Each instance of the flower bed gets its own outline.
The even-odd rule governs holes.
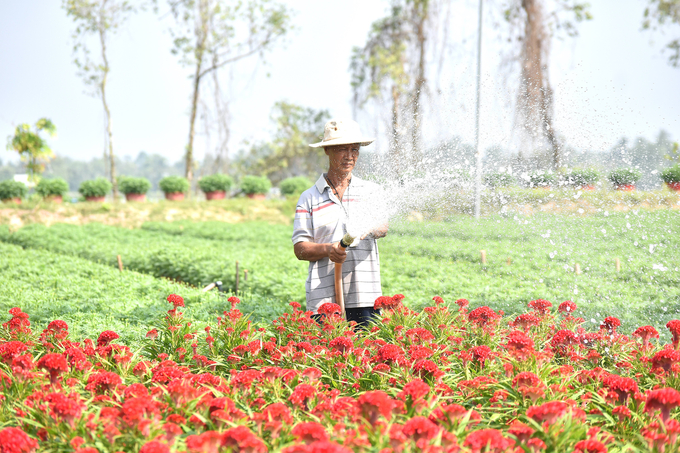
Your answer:
[[[572,317],[576,304],[565,300],[554,313],[550,302],[538,299],[529,303],[530,312],[509,318],[484,306],[468,311],[467,300],[459,299],[454,310],[436,296],[434,305],[417,314],[402,305],[400,296],[378,298],[375,305],[383,309],[383,319],[366,331],[351,328],[339,318],[337,304],[322,305],[325,321],[321,327],[293,301],[293,311],[258,329],[237,308],[238,298],[229,298],[232,307],[212,325],[199,329],[181,315],[184,299],[173,294],[167,298],[174,308],[149,332],[141,354],[115,342],[119,334],[105,330],[94,340],[70,342],[66,322],[55,320],[40,334],[32,333],[28,315],[17,308],[10,310],[12,318],[3,324],[0,346],[2,398],[0,452],[61,451],[67,443],[75,452],[115,451],[168,452],[267,451],[303,452],[352,451],[564,451],[603,452],[630,444],[645,450],[658,447],[676,448],[680,424],[674,417],[680,398],[678,372],[680,368],[680,320],[667,325],[673,337],[673,345],[657,345],[658,332],[650,325],[637,329],[630,338],[616,332],[620,322],[615,317],[604,318],[598,331],[584,331],[582,319]]]

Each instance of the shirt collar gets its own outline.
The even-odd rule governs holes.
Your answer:
[[[331,188],[326,179],[323,172],[315,183],[315,185],[321,195],[326,188]],[[358,187],[363,185],[363,180],[353,174],[352,176],[351,183],[353,187]]]

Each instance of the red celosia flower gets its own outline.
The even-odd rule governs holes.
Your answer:
[[[670,320],[666,325],[672,335],[672,342],[675,349],[677,349],[680,344],[680,320]]]
[[[436,436],[440,429],[438,426],[431,422],[428,418],[420,416],[416,416],[405,423],[402,429],[404,435],[413,439],[417,442],[423,439],[428,440]]]
[[[500,317],[497,313],[487,306],[483,306],[475,309],[471,311],[468,315],[468,320],[480,326],[486,326],[491,324]]]
[[[252,453],[263,453],[267,452],[267,448],[263,441],[254,434],[245,426],[239,426],[226,430],[223,434],[222,443],[222,447],[226,447],[232,451],[236,451]]]
[[[374,425],[380,415],[390,420],[392,410],[395,405],[394,401],[385,392],[378,390],[375,391],[370,391],[363,394],[357,400],[363,417],[368,421],[370,425]]]
[[[148,338],[152,340],[155,340],[158,336],[159,334],[157,329],[155,328],[153,328],[146,333],[146,338]]]
[[[383,346],[378,350],[377,357],[380,361],[387,362],[395,362],[404,355],[403,350],[399,346],[392,344],[388,344]]]
[[[643,349],[647,349],[649,342],[650,338],[659,338],[659,333],[653,326],[649,325],[647,326],[643,326],[638,328],[634,331],[632,335],[640,337],[643,341]]]
[[[218,453],[222,442],[223,434],[215,431],[207,431],[197,435],[191,435],[186,438],[186,445],[190,453]]]
[[[12,427],[8,427],[0,430],[0,453],[30,453],[36,450],[39,446],[38,442],[28,436],[25,432],[18,428]]]
[[[534,353],[534,341],[521,331],[516,330],[508,333],[508,342],[504,345],[506,349],[512,356],[521,360]]]
[[[577,307],[577,305],[573,302],[569,300],[562,302],[558,307],[558,311],[561,313],[566,314],[570,314],[576,311]]]
[[[672,349],[663,349],[655,354],[652,358],[652,368],[660,368],[667,372],[669,371],[674,364],[680,362],[680,352]]]
[[[536,311],[542,315],[550,313],[550,310],[552,306],[551,302],[543,299],[536,299],[538,300],[533,300],[528,303],[528,306]]]
[[[469,434],[466,438],[463,445],[470,448],[472,452],[477,453],[486,452],[490,453],[495,452],[503,452],[514,445],[514,441],[503,437],[502,432],[496,429],[482,429],[484,430],[475,431]]]
[[[231,309],[234,310],[235,310],[236,305],[240,303],[241,301],[238,297],[234,296],[232,296],[228,298],[228,301],[231,305]]]
[[[11,332],[13,338],[20,334],[31,334],[29,315],[22,312],[20,308],[14,307],[8,311],[14,317],[1,325]]]
[[[290,397],[289,396],[289,401],[295,405],[303,407],[306,407],[306,402],[310,399],[315,395],[316,391],[314,387],[308,384],[298,384],[295,388]]]
[[[431,299],[436,303],[434,304],[439,305],[444,303],[443,297],[442,299],[440,296],[436,296]]]
[[[180,296],[176,294],[171,294],[167,297],[167,301],[173,305],[175,309],[178,307],[184,307],[184,299]]]
[[[530,326],[538,325],[540,321],[538,317],[533,313],[525,313],[517,316],[511,325],[515,328],[521,328],[525,333]]]
[[[414,380],[404,385],[403,390],[396,395],[401,399],[406,401],[409,396],[413,402],[420,399],[427,395],[430,392],[431,388],[429,385],[420,379],[414,379]]]
[[[51,353],[47,354],[40,359],[37,364],[38,368],[46,369],[50,375],[50,380],[52,384],[56,383],[57,379],[60,374],[69,370],[68,364],[63,354]]]
[[[20,355],[28,349],[28,347],[25,343],[18,341],[8,341],[10,342],[0,343],[0,357],[5,364],[11,364],[14,357]]]
[[[336,443],[328,441],[319,441],[308,444],[298,444],[287,447],[282,450],[282,453],[352,453],[351,449],[342,446]]]
[[[299,441],[308,444],[317,441],[329,441],[329,436],[324,426],[315,422],[302,422],[294,426],[291,433]]]
[[[79,418],[86,407],[84,403],[80,399],[79,395],[75,393],[71,395],[67,395],[60,393],[53,393],[46,396],[45,399],[49,404],[53,417],[58,420],[62,420],[73,427],[75,420]]]
[[[575,453],[607,453],[607,449],[605,445],[601,442],[593,438],[585,440],[579,441],[575,446]]]
[[[112,331],[108,330],[106,330],[99,335],[97,342],[97,346],[100,347],[106,346],[112,341],[119,338],[118,334]]]
[[[144,444],[139,451],[139,453],[170,453],[170,449],[167,445],[157,441],[151,441]]]
[[[48,330],[55,332],[59,332],[63,330],[68,330],[68,326],[67,323],[61,320],[53,320],[48,324],[47,329]]]
[[[472,409],[467,409],[460,405],[456,404],[450,404],[448,405],[444,405],[434,410],[430,415],[430,420],[436,423],[438,423],[442,421],[451,423],[451,422],[463,419],[464,417],[468,417],[469,423],[472,423],[481,420],[480,414],[476,411]]]
[[[616,331],[617,327],[618,327],[622,324],[618,318],[611,316],[607,317],[606,317],[600,325],[600,329],[605,330],[607,330],[610,335],[617,332]]]
[[[478,346],[474,347],[469,351],[473,354],[473,359],[481,364],[482,369],[483,368],[486,360],[492,355],[492,351],[489,347],[485,345]]]
[[[603,378],[603,384],[615,392],[618,396],[618,400],[620,404],[625,404],[629,396],[633,395],[638,392],[638,386],[636,381],[631,378],[612,374]]]
[[[616,406],[612,411],[613,414],[618,416],[620,421],[622,421],[626,419],[631,417],[631,411],[625,406]]]
[[[455,303],[459,306],[459,310],[462,310],[469,305],[469,301],[467,299],[461,298],[462,299],[457,299]]]
[[[416,344],[410,346],[408,351],[409,355],[412,360],[419,360],[428,358],[433,355],[433,350],[428,347]]]
[[[512,383],[513,388],[517,389],[521,387],[543,386],[545,385],[539,376],[531,372],[521,372],[514,377]]]
[[[674,408],[680,406],[680,392],[673,388],[660,388],[662,389],[653,390],[648,393],[645,406],[645,411],[651,413],[657,411],[661,412],[662,421],[666,421],[669,417],[670,411]]]
[[[434,339],[435,337],[430,331],[424,328],[416,328],[408,329],[405,333],[406,336],[413,341],[427,342]]]
[[[570,346],[575,345],[579,343],[579,339],[575,333],[569,330],[558,330],[552,338],[550,342],[552,349],[560,353],[564,354],[569,347]]]
[[[385,309],[389,310],[398,308],[401,305],[401,301],[404,299],[404,295],[398,294],[392,297],[386,296],[381,296],[376,299],[374,303],[374,309]]]
[[[509,425],[508,432],[517,438],[521,442],[525,442],[534,434],[535,430],[519,420],[515,420]]]
[[[431,378],[438,379],[443,373],[436,364],[436,363],[428,359],[417,361],[413,366],[413,370],[414,374],[419,376],[422,378]]]
[[[549,424],[553,424],[558,419],[570,410],[570,406],[566,403],[561,401],[551,401],[538,406],[532,406],[527,409],[526,415],[538,422],[546,422]]]
[[[329,348],[337,351],[342,353],[353,350],[353,344],[352,340],[344,336],[343,336],[332,339],[329,343]]]
[[[110,390],[114,390],[122,381],[121,377],[117,374],[113,372],[101,371],[100,372],[91,374],[88,379],[85,389],[100,394]]]
[[[337,304],[328,302],[323,304],[317,310],[319,314],[324,314],[322,315],[330,316],[334,314],[340,314],[341,312],[341,307]]]

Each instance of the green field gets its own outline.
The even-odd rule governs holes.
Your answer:
[[[456,216],[440,222],[410,222],[404,219],[393,221],[388,237],[379,241],[384,294],[403,293],[412,309],[423,308],[436,294],[452,304],[457,298],[467,298],[473,306],[486,305],[510,313],[521,310],[530,299],[545,298],[556,304],[569,298],[578,304],[583,317],[596,323],[609,314],[621,318],[624,331],[645,324],[663,325],[667,320],[680,317],[680,215],[672,210],[640,211],[625,213],[599,213],[591,216],[553,215],[490,217],[477,221],[467,216]],[[73,319],[80,317],[98,325],[111,321],[137,335],[149,315],[145,308],[168,292],[183,292],[206,304],[193,307],[196,319],[218,312],[219,298],[164,280],[169,279],[198,287],[219,279],[233,290],[236,260],[249,272],[248,282],[240,281],[245,311],[251,311],[255,319],[270,319],[285,310],[289,300],[303,301],[307,264],[296,259],[292,252],[290,226],[251,222],[236,224],[182,221],[178,222],[148,222],[136,230],[91,223],[82,226],[59,224],[49,227],[33,224],[12,232],[6,227],[0,227],[0,240],[23,248],[3,246],[0,264],[3,270],[2,310],[17,305],[47,321],[65,313]],[[127,272],[118,273],[116,255],[122,255]],[[117,300],[129,300],[121,306],[107,297],[117,290]],[[487,251],[487,265],[480,263],[480,249]],[[621,260],[621,272],[615,272],[614,259]],[[574,274],[574,263],[579,263],[582,274]],[[55,289],[44,283],[32,288],[32,283],[48,281]]]

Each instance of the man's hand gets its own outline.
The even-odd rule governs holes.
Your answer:
[[[388,231],[388,224],[384,224],[379,227],[376,228],[369,233],[361,237],[361,240],[365,239],[370,233],[375,239],[377,239],[382,238],[386,236]]]
[[[347,257],[347,253],[345,248],[340,245],[340,241],[332,244],[330,248],[329,255],[330,260],[335,263],[343,263]]]

